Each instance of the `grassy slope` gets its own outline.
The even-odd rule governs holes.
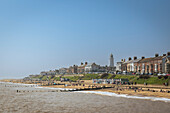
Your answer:
[[[169,81],[170,79],[170,78],[166,79],[162,78],[160,79],[157,77],[151,77],[147,79],[137,79],[133,80],[133,82],[137,82],[139,84],[144,84],[144,82],[145,82],[149,84],[155,84],[162,85],[164,83]]]
[[[105,76],[100,76],[97,74],[86,74],[86,75],[82,77],[78,76],[63,77],[63,78],[67,78],[73,81],[81,80],[85,80],[98,79],[127,79],[131,82],[137,82],[139,84],[144,84],[144,82],[148,83],[149,84],[156,84],[161,85],[166,82],[170,81],[170,77],[167,79],[162,78],[160,79],[157,77],[151,77],[147,79],[139,78],[139,76],[133,75],[115,75],[109,74]],[[48,80],[47,77],[48,76],[40,76],[36,78],[40,78],[42,80]],[[49,80],[58,80],[59,82],[60,78],[58,77],[50,78],[49,76]]]

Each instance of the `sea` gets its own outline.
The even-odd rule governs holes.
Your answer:
[[[91,91],[74,91],[74,89],[54,88],[45,88],[37,85],[31,84],[22,84],[12,83],[0,82],[0,113],[170,113],[170,99],[167,98],[149,97],[132,96],[121,94],[117,94],[109,92]],[[67,93],[66,90],[70,90]]]

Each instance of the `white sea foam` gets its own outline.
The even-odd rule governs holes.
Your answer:
[[[32,86],[40,86],[36,84],[27,84],[19,83],[7,82],[0,82],[0,83],[4,83],[5,85],[5,83],[10,84],[19,85]]]
[[[30,86],[34,86],[36,88],[48,89],[59,90],[73,90],[73,91],[77,89],[65,88],[59,88],[45,87],[40,87],[40,85],[34,84],[26,84],[20,83],[6,82],[0,82],[0,83],[9,84],[19,85]]]
[[[110,92],[106,92],[96,91],[75,91],[77,92],[84,93],[88,93],[97,94],[111,96],[120,97],[127,98],[140,99],[146,99],[154,101],[159,101],[170,102],[170,99],[166,98],[152,97],[148,97],[136,96],[132,96],[125,94],[118,94]]]
[[[65,88],[58,88],[46,87],[35,87],[38,88],[50,89],[57,90],[75,90],[77,89]]]

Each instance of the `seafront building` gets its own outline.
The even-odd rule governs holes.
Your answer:
[[[93,73],[114,73],[115,69],[114,65],[114,61],[113,54],[111,54],[109,60],[109,66],[105,65],[107,66],[101,66],[97,64],[94,62],[95,63],[91,63],[85,62],[86,63],[81,62],[81,64],[79,66],[77,65],[70,66],[69,68],[65,68],[65,67],[58,69],[60,70],[55,69],[57,70],[43,71],[38,75],[39,76],[39,75],[44,76],[52,76],[65,75],[65,74],[69,75],[78,74]],[[37,75],[29,75],[32,76],[37,76]]]
[[[170,52],[169,55],[168,55],[162,59],[162,72],[165,73],[169,73],[170,75]]]
[[[138,72],[142,74],[149,74],[158,73],[162,73],[162,60],[164,56],[160,56],[157,54],[155,54],[155,57],[148,58],[144,58],[137,63],[138,68]]]
[[[130,72],[136,72],[137,70],[137,65],[136,67],[137,63],[142,59],[137,59],[136,55],[133,59],[133,61],[130,57],[129,60],[129,62],[127,64],[127,71]]]
[[[89,63],[91,64],[87,64],[85,67],[85,72],[98,72],[100,67],[100,65],[98,65],[95,63]]]
[[[48,71],[43,71],[39,74],[44,76],[47,75],[57,75],[59,72],[59,70],[52,70]]]
[[[123,61],[119,62],[117,62],[116,66],[116,70],[117,72],[121,72],[122,66]]]
[[[77,71],[78,67],[77,65],[72,65],[74,66],[70,66],[69,69],[69,73],[73,74],[77,74],[78,70]]]
[[[77,71],[78,74],[83,74],[85,72],[85,68],[88,63],[86,61],[84,65],[82,62],[80,66],[78,66]]]
[[[116,70],[120,71],[120,68],[117,67],[121,67],[121,72],[128,73],[146,74],[152,74],[165,73],[170,74],[170,52],[166,53],[168,54],[164,54],[161,56],[158,55],[160,54],[155,54],[155,57],[145,58],[144,56],[140,58],[142,59],[137,59],[136,55],[132,61],[131,56],[127,61],[123,60],[120,62],[122,63],[118,62],[116,67],[118,68]]]
[[[170,52],[167,52],[167,54],[163,54],[162,56],[158,56],[160,55],[156,53],[154,57],[146,58],[143,55],[140,59],[135,56],[134,55],[133,60],[130,56],[127,61],[124,59],[122,59],[119,63],[118,61],[115,68],[114,63],[114,59],[113,54],[110,55],[109,60],[109,66],[101,66],[95,63],[96,62],[92,63],[84,62],[86,63],[81,62],[80,66],[76,65],[71,66],[68,68],[61,68],[58,70],[43,71],[38,75],[30,75],[30,77],[34,76],[35,78],[40,75],[43,76],[52,76],[69,75],[80,74],[80,75],[89,73],[93,74],[93,73],[97,74],[106,73],[110,73],[115,74],[117,71],[117,73],[130,74],[142,74],[153,75],[151,74],[157,75],[158,73],[163,74],[163,73],[168,74],[170,74]]]
[[[68,68],[60,68],[59,70],[59,74],[64,74],[68,72]]]

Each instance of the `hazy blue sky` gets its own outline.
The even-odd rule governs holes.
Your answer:
[[[140,56],[150,57],[157,53],[162,54],[170,51],[170,0],[0,0],[0,79],[5,78],[16,78],[27,76],[30,74],[38,74],[40,71],[54,69],[62,67],[67,67],[74,64],[78,65],[82,62],[88,61],[89,62],[95,62],[101,65],[108,65],[108,60],[111,53],[113,53],[116,62],[121,60],[121,59],[135,56],[142,57]]]

